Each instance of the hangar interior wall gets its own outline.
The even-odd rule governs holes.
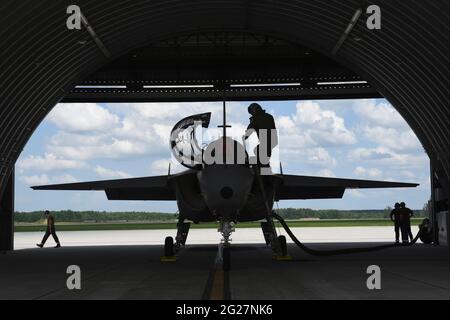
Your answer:
[[[12,172],[8,180],[7,185],[5,191],[0,199],[0,251],[6,251],[13,250],[14,246],[14,172]]]

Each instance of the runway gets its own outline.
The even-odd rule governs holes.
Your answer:
[[[77,231],[57,232],[63,246],[95,246],[118,245],[162,245],[166,236],[175,236],[176,230],[164,230],[97,231]],[[301,241],[307,242],[320,243],[339,242],[343,243],[350,242],[389,242],[394,240],[394,236],[393,227],[385,227],[321,227],[299,228],[292,228],[293,232],[298,236]],[[220,240],[220,234],[214,229],[191,229],[188,238],[188,244],[217,244]],[[264,239],[260,228],[238,228],[232,235],[232,243],[263,243]],[[34,248],[36,243],[40,242],[43,236],[43,232],[24,232],[15,234],[15,248],[19,249]],[[278,229],[279,234],[285,234],[284,229]],[[50,246],[54,243],[50,236],[48,243]],[[413,233],[417,232],[418,228],[413,226]]]
[[[352,254],[332,257],[317,257],[306,254],[293,245],[289,245],[289,253],[293,256],[293,261],[277,261],[272,259],[272,251],[262,243],[262,236],[257,236],[257,229],[243,229],[236,233],[231,255],[231,269],[227,274],[216,273],[214,267],[217,251],[217,235],[214,230],[192,230],[191,241],[179,254],[176,262],[161,262],[162,239],[170,230],[153,230],[142,232],[73,232],[59,233],[65,247],[59,249],[47,248],[32,248],[36,238],[43,234],[17,233],[16,238],[23,249],[0,255],[0,299],[172,299],[179,300],[216,299],[360,299],[450,299],[450,248],[437,246],[418,244],[412,247],[398,247],[376,252]],[[340,243],[308,243],[312,248],[321,249],[368,246],[365,241],[349,242],[352,237],[367,237],[373,232],[381,239],[385,236],[393,237],[386,229],[369,227],[372,231],[361,228],[348,228]],[[328,239],[344,235],[335,230],[344,228],[309,228],[300,228],[294,232],[303,238],[327,235]],[[68,276],[66,272],[69,265],[78,265],[81,270],[81,290],[68,290],[66,283]],[[381,272],[381,290],[368,290],[366,283],[368,276],[367,267],[371,265],[379,265]],[[194,244],[196,239],[215,243]],[[88,246],[79,246],[84,241],[94,241]],[[247,244],[241,242],[247,239],[260,242]],[[116,239],[107,246],[101,245],[112,239]],[[227,294],[220,295],[222,289]],[[158,244],[148,243],[155,240]]]

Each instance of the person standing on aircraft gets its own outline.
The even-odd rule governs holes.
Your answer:
[[[57,245],[54,247],[57,248],[61,247],[59,240],[56,234],[55,225],[55,220],[48,210],[45,211],[45,215],[47,222],[47,229],[45,234],[40,244],[37,244],[38,247],[43,248],[44,245],[50,235],[52,235],[53,238]]]
[[[409,208],[408,208],[404,202],[401,202],[399,211],[400,211],[401,228],[402,232],[402,242],[404,243],[408,243],[408,240],[413,240],[413,236],[411,230],[411,223],[410,219],[413,215],[413,211]]]
[[[394,222],[395,234],[395,243],[399,243],[400,227],[401,227],[400,218],[400,205],[397,201],[397,203],[395,203],[394,208],[391,212],[390,215],[390,220]]]
[[[273,116],[268,113],[257,103],[253,103],[248,106],[248,111],[251,116],[249,124],[243,138],[244,141],[250,137],[253,132],[256,132],[258,137],[259,143],[254,149],[254,153],[257,158],[257,164],[260,166],[269,166],[270,158],[272,154],[272,150],[278,145],[278,137],[275,122]]]

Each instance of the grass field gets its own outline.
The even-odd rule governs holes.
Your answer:
[[[116,223],[110,222],[112,223],[61,223],[56,225],[57,231],[86,231],[109,230],[145,230],[168,229],[176,229],[176,223],[131,223]],[[369,219],[347,220],[341,219],[343,220],[323,220],[305,221],[297,220],[288,222],[289,227],[349,227],[372,226],[393,226],[393,224],[390,220],[382,219]],[[15,232],[27,232],[44,231],[46,227],[42,224],[15,224]],[[200,224],[191,224],[191,228],[217,228],[217,223],[202,223]],[[237,223],[237,228],[246,228],[261,227],[258,222]],[[423,220],[420,218],[418,219],[412,219],[412,225],[417,225]]]

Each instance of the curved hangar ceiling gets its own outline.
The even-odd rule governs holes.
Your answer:
[[[64,97],[63,102],[116,102],[185,101],[249,100],[310,99],[366,98],[381,97],[377,91],[353,71],[340,65],[326,56],[296,43],[260,34],[232,31],[216,31],[191,33],[164,40],[132,51],[110,62],[81,81]]]
[[[161,45],[167,39],[174,39],[180,58],[185,52],[182,45],[193,41],[192,35],[205,36],[215,34],[233,44],[233,35],[239,37],[246,33],[249,40],[267,44],[269,51],[279,45],[296,44],[294,51],[273,51],[277,58],[268,69],[260,52],[248,50],[233,52],[238,56],[244,54],[250,62],[261,61],[260,68],[245,68],[228,74],[229,67],[211,68],[214,64],[202,65],[207,72],[200,74],[198,68],[191,68],[188,78],[173,68],[169,72],[173,77],[163,79],[163,72],[153,78],[138,68],[124,76],[129,80],[125,85],[127,95],[137,101],[150,99],[159,91],[157,80],[166,85],[173,79],[183,86],[190,85],[188,90],[171,90],[171,99],[186,100],[192,98],[212,101],[218,89],[227,89],[231,98],[253,99],[267,95],[277,98],[340,97],[361,97],[378,96],[378,92],[389,100],[415,131],[432,161],[435,172],[442,183],[447,184],[450,176],[449,93],[449,5],[447,0],[426,1],[414,0],[408,2],[381,0],[376,3],[381,9],[381,30],[369,30],[366,26],[366,7],[372,3],[364,1],[323,0],[317,1],[286,0],[282,1],[267,0],[189,1],[184,0],[76,1],[85,17],[82,30],[68,30],[66,26],[66,9],[73,1],[33,0],[3,0],[0,6],[0,37],[1,41],[0,62],[0,184],[2,193],[16,160],[30,136],[52,107],[60,101],[102,100],[121,101],[121,90],[86,90],[82,85],[96,85],[124,79],[123,71],[114,68],[133,65],[133,51],[138,62],[142,55],[152,58],[157,52],[174,53]],[[353,86],[344,85],[329,87],[327,93],[321,93],[315,73],[325,78],[327,74],[340,74],[345,80],[368,81],[373,87],[364,83]],[[242,88],[242,84],[270,82],[285,87],[281,89]],[[214,88],[202,91],[192,87],[194,79],[201,86],[213,84]],[[295,59],[295,68],[286,67],[284,58]],[[307,48],[314,51],[313,57],[298,58],[297,53],[309,54]],[[206,61],[217,53],[214,48],[204,57]],[[229,90],[233,81],[241,85],[240,89]],[[180,70],[189,71],[189,67],[179,64]],[[151,50],[157,42],[159,48]],[[162,96],[152,100],[164,100]]]

